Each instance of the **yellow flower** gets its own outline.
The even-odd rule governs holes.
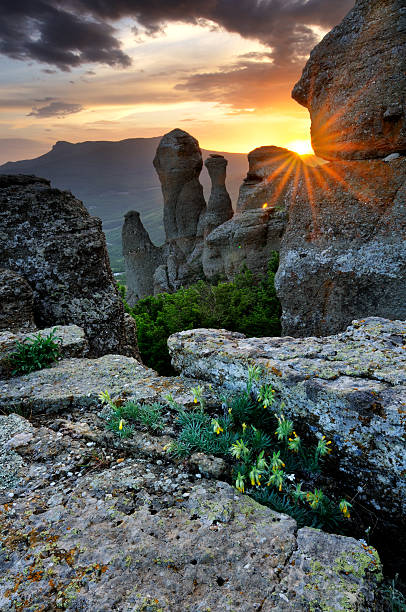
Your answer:
[[[197,404],[198,402],[197,398],[195,396],[194,401],[194,403]]]
[[[121,431],[123,428],[123,419],[121,419],[119,423],[119,430]]]
[[[231,416],[232,412],[232,410],[231,406],[228,410],[228,412]]]
[[[244,433],[247,427],[246,423],[244,423],[246,422],[242,423],[242,427]]]

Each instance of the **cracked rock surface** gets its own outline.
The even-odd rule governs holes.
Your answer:
[[[337,483],[368,508],[369,516],[367,526],[373,520],[385,526],[386,538],[392,531],[393,545],[397,547],[406,510],[405,453],[406,401],[406,323],[374,317],[355,322],[343,333],[322,338],[246,338],[241,334],[224,331],[201,329],[181,332],[170,337],[168,343],[175,368],[185,376],[199,378],[230,389],[242,388],[245,383],[248,364],[255,364],[262,367],[261,383],[270,383],[284,404],[284,412],[305,435],[325,435],[333,441],[335,461],[331,468]]]
[[[380,579],[380,564],[375,550],[352,538],[331,535],[307,528],[297,530],[295,521],[286,515],[278,514],[239,493],[226,483],[207,479],[187,462],[173,463],[162,448],[169,435],[155,437],[141,431],[136,434],[137,445],[128,446],[126,441],[115,441],[101,429],[98,409],[76,408],[67,418],[37,419],[34,425],[17,415],[0,417],[1,443],[15,456],[14,473],[7,483],[0,481],[0,609],[5,612],[20,610],[95,610],[99,612],[200,611],[308,610],[315,606],[338,610],[376,610],[375,592]]]

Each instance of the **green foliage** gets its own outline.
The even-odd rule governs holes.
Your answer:
[[[296,434],[293,423],[282,414],[283,405],[273,413],[274,395],[269,386],[262,386],[255,395],[252,390],[254,382],[258,382],[262,372],[249,368],[246,390],[234,396],[223,399],[222,412],[214,417],[201,408],[187,411],[171,401],[171,408],[177,410],[176,424],[179,428],[178,438],[167,450],[177,458],[182,458],[198,451],[223,457],[232,463],[233,480],[237,489],[250,495],[256,500],[278,512],[289,514],[296,519],[300,527],[305,525],[337,532],[344,518],[349,518],[350,501],[332,502],[320,488],[314,488],[324,459],[329,453],[331,443],[323,436],[312,446],[305,445]],[[198,397],[203,402],[202,391]]]
[[[61,352],[61,338],[56,335],[55,327],[47,336],[43,337],[40,333],[16,343],[16,351],[11,354],[9,358],[9,363],[12,375],[26,374],[36,370],[39,370],[50,367],[53,363],[59,359]]]
[[[122,438],[127,438],[133,435],[135,424],[143,426],[153,431],[161,430],[165,427],[165,422],[163,416],[164,407],[158,403],[149,404],[145,404],[129,401],[121,405],[115,403],[111,398],[107,390],[99,394],[99,398],[103,404],[107,404],[111,410],[107,418],[106,425],[107,429],[113,431]]]
[[[381,588],[381,594],[385,602],[388,606],[388,610],[391,612],[406,612],[406,598],[402,592],[399,588],[399,577],[397,573],[394,579],[386,581]]]
[[[256,278],[248,269],[244,269],[232,282],[218,282],[216,286],[200,281],[186,289],[182,288],[174,294],[161,294],[140,300],[132,309],[126,305],[128,312],[136,318],[139,348],[143,362],[163,375],[173,374],[167,347],[167,338],[172,334],[179,331],[196,328],[223,328],[244,333],[248,336],[276,336],[280,334],[280,306],[274,286],[274,279],[278,266],[278,253],[273,253],[270,260],[267,274],[261,279]]]

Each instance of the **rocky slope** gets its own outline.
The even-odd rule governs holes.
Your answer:
[[[1,409],[31,413],[31,422],[16,414],[0,417],[0,608],[6,612],[22,607],[27,610],[43,609],[143,611],[214,610],[296,610],[304,612],[317,607],[356,612],[382,609],[376,597],[382,569],[376,551],[361,541],[306,528],[298,529],[294,520],[257,504],[217,478],[228,478],[224,462],[199,454],[187,460],[175,461],[164,449],[174,436],[174,410],[167,407],[164,431],[153,435],[141,426],[130,439],[121,440],[105,428],[106,408],[100,409],[99,392],[108,389],[115,400],[164,401],[169,391],[175,401],[191,409],[193,405],[192,387],[198,379],[162,378],[127,356],[109,355],[94,360],[81,357],[65,359],[46,370],[0,383]],[[215,387],[203,384],[208,407],[217,405]]]

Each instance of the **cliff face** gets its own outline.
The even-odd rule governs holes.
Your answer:
[[[69,193],[50,188],[49,181],[30,176],[18,175],[0,175],[0,236],[2,243],[0,254],[0,268],[11,271],[2,275],[3,287],[1,291],[11,293],[12,272],[14,291],[17,291],[16,275],[20,275],[19,287],[24,293],[25,304],[18,321],[12,322],[4,313],[1,318],[7,319],[2,326],[11,329],[31,326],[34,322],[39,328],[75,323],[84,328],[93,355],[100,355],[112,352],[136,355],[136,344],[130,347],[134,340],[133,323],[126,318],[110,267],[100,220],[89,215],[82,203]]]

